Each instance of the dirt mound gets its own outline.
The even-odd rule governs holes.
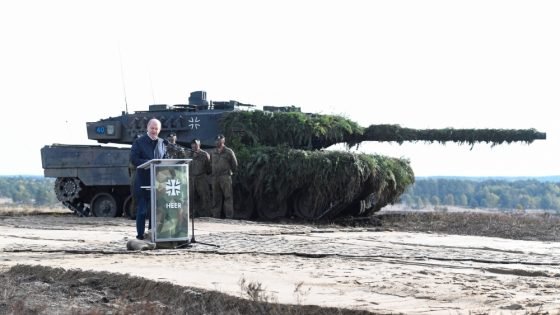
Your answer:
[[[159,282],[131,276],[104,272],[83,271],[78,269],[70,270],[40,266],[18,265],[0,275],[0,292],[5,292],[0,298],[0,314],[52,314],[57,313],[80,314],[100,314],[104,313],[121,314],[374,314],[366,311],[330,308],[308,305],[289,305],[274,303],[258,283],[241,283],[240,288],[249,299],[233,297],[219,292],[179,286],[166,282]]]
[[[504,213],[448,212],[399,212],[383,211],[373,217],[355,220],[339,220],[339,224],[349,226],[381,226],[385,229],[389,229],[397,231],[418,232],[428,232],[461,235],[496,237],[519,240],[560,242],[560,215],[542,214]]]

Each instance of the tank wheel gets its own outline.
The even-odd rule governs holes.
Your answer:
[[[288,210],[286,205],[285,203],[277,204],[276,203],[277,207],[271,207],[267,206],[262,203],[261,202],[261,206],[257,208],[257,211],[260,219],[269,220],[276,220],[278,219],[287,217]]]
[[[250,193],[245,190],[241,189],[240,185],[234,186],[234,214],[235,218],[240,219],[246,219],[246,220],[254,218],[256,216],[255,207],[254,203],[253,198]],[[194,213],[199,216],[197,212]]]
[[[323,213],[318,209],[323,209],[328,208],[324,205],[314,197],[314,195],[306,191],[306,192],[298,194],[293,200],[293,204],[294,216],[300,218],[308,220],[315,220],[320,218]]]
[[[132,220],[136,219],[136,209],[134,200],[132,196],[133,195],[129,195],[124,202],[123,209],[126,216],[127,217]]]
[[[275,197],[266,195],[257,202],[257,211],[259,218],[267,220],[273,220],[286,217],[288,213],[287,202],[283,201],[278,202],[269,202]]]
[[[77,178],[71,178],[66,177],[62,178],[57,178],[55,181],[55,193],[59,201],[64,202],[72,202],[79,197],[79,193],[82,189],[80,184],[80,180]]]
[[[118,213],[118,206],[116,201],[114,197],[108,193],[102,192],[95,195],[92,200],[91,204],[91,208],[92,214],[96,217],[116,217]]]

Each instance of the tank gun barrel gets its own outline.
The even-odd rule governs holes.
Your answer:
[[[423,141],[444,143],[449,142],[472,145],[483,142],[497,145],[505,143],[520,142],[531,143],[535,140],[546,139],[546,133],[540,132],[534,129],[456,129],[452,128],[436,129],[415,129],[387,124],[371,125],[365,128],[350,120],[343,117],[332,115],[316,115],[293,112],[284,113],[248,112],[234,112],[229,114],[222,120],[222,127],[227,136],[239,139],[241,143],[252,145],[258,144],[272,146],[283,145],[294,148],[322,149],[338,143],[346,143],[352,146],[365,141],[394,142],[398,143]]]
[[[531,143],[535,140],[546,140],[546,133],[538,131],[534,129],[456,129],[452,128],[436,129],[415,129],[402,127],[398,125],[371,125],[365,129],[362,135],[357,137],[358,143],[365,141],[392,142],[402,143],[405,142],[416,142],[420,141],[429,142],[440,142],[438,143],[452,142],[472,145],[476,143],[486,142],[495,145],[506,143],[519,142]]]

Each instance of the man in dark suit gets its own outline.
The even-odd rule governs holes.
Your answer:
[[[136,167],[150,160],[167,158],[166,141],[158,137],[161,130],[161,122],[154,118],[149,121],[147,127],[147,133],[134,140],[131,150],[131,162]],[[136,238],[141,240],[144,239],[145,224],[146,216],[149,212],[150,206],[150,190],[142,189],[141,186],[150,186],[150,169],[137,169],[133,192],[137,202],[136,224],[137,230],[137,234]],[[150,219],[148,228],[151,229],[151,219]]]

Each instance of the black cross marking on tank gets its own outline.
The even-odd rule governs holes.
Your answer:
[[[199,126],[200,128],[200,119],[199,121],[198,117],[191,117],[189,120],[189,127],[192,129],[198,129]]]

